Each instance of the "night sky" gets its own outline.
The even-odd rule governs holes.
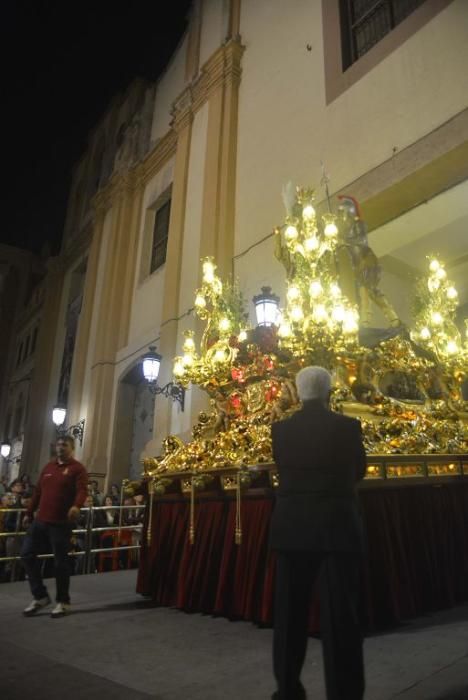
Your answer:
[[[2,5],[2,98],[4,120],[3,139],[3,170],[8,182],[2,209],[0,241],[39,252],[47,240],[53,253],[58,253],[62,234],[72,167],[86,147],[86,135],[102,115],[113,96],[138,76],[153,80],[163,71],[186,27],[191,0],[172,0],[168,3],[155,0],[136,0],[124,2],[104,0],[11,0]]]

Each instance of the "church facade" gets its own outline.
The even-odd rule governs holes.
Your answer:
[[[287,182],[316,188],[316,205],[326,202],[326,183],[333,209],[340,194],[357,198],[369,230],[369,242],[383,269],[382,288],[403,321],[410,320],[412,287],[427,265],[426,255],[439,253],[459,293],[461,322],[468,314],[468,14],[465,0],[444,0],[367,2],[330,0],[194,0],[188,28],[166,70],[155,85],[137,81],[113,103],[90,137],[88,149],[75,169],[61,254],[52,261],[44,286],[41,320],[24,437],[22,469],[32,474],[48,459],[55,428],[50,419],[55,404],[67,406],[66,426],[85,425],[76,453],[91,472],[107,482],[139,477],[142,456],[159,454],[162,438],[171,433],[187,437],[199,411],[206,408],[205,397],[196,389],[187,390],[184,406],[151,392],[142,375],[142,358],[152,345],[162,357],[158,385],[172,381],[172,359],[181,352],[184,330],[201,331],[193,313],[194,292],[201,282],[200,258],[212,255],[222,277],[234,276],[248,303],[263,286],[270,286],[284,305],[285,275],[274,255],[273,229],[285,219],[281,190]],[[375,309],[373,325],[386,323]],[[249,305],[250,321],[255,324],[253,303]]]

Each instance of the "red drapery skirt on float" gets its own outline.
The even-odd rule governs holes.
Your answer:
[[[198,497],[195,509],[195,541],[189,544],[189,499],[168,497],[154,500],[150,544],[143,537],[137,591],[152,598],[155,604],[174,607],[190,612],[199,612],[272,625],[275,558],[268,548],[269,523],[275,499],[270,495],[242,496],[242,545],[235,544],[236,501],[225,493],[217,497]],[[409,618],[468,600],[468,483],[458,480],[450,483],[372,488],[362,488],[360,497],[367,538],[367,551],[363,569],[363,614],[368,630],[380,629]],[[311,605],[311,632],[318,629],[318,605]]]

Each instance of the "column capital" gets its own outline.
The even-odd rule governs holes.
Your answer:
[[[97,191],[92,201],[92,203],[94,218],[97,219],[100,217],[104,217],[106,213],[111,207],[111,200],[110,196],[109,187],[107,186]]]
[[[148,155],[135,169],[135,176],[137,183],[140,179],[144,185],[154,176],[169,159],[175,155],[177,144],[177,133],[174,128],[170,128],[166,134],[157,141],[153,149]]]
[[[214,52],[202,67],[200,73],[196,79],[191,82],[173,102],[171,112],[172,116],[171,127],[178,133],[192,122],[194,115],[209,99],[211,94],[219,87],[225,85],[239,85],[241,77],[241,60],[245,47],[241,44],[240,39],[236,37],[228,40]]]
[[[205,93],[205,99],[208,99],[210,94],[221,85],[232,84],[239,84],[241,76],[241,60],[245,48],[237,37],[229,40],[216,51],[212,55],[204,65],[201,70],[200,82],[204,83]]]
[[[172,117],[171,122],[171,127],[178,133],[179,133],[192,123],[194,114],[193,113],[193,90],[190,84],[175,100],[172,105],[171,113]]]

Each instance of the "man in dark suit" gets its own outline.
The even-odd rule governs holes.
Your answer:
[[[363,550],[363,532],[356,495],[356,484],[365,475],[366,461],[360,422],[329,410],[331,375],[322,367],[306,367],[297,374],[296,385],[303,408],[289,418],[272,425],[273,454],[279,473],[277,499],[271,523],[270,542],[277,555],[273,661],[278,690],[272,697],[281,700],[302,700],[306,695],[300,676],[306,653],[311,592],[315,581],[319,582],[320,626],[328,700],[360,700],[364,695],[363,643],[358,611],[361,565]]]

